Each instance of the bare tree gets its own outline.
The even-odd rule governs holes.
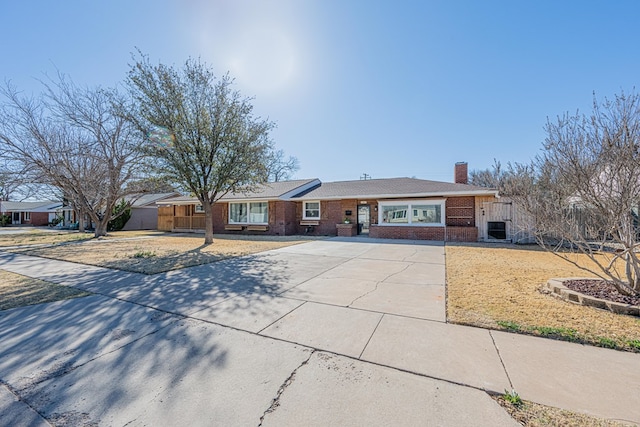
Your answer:
[[[556,120],[547,122],[544,150],[530,165],[514,165],[512,175],[516,177],[510,184],[511,197],[535,219],[536,237],[541,245],[579,267],[613,283],[619,292],[626,295],[640,295],[640,267],[638,229],[640,194],[640,97],[634,93],[627,95],[622,94],[598,103],[594,96],[593,112],[588,116],[580,114],[566,114]],[[579,262],[574,253],[586,254],[591,262],[587,264]]]
[[[20,176],[20,172],[14,163],[6,161],[0,162],[0,201],[4,201],[13,200],[17,195],[20,199],[19,190],[24,183]],[[0,153],[1,157],[4,153]]]
[[[95,237],[105,235],[115,205],[126,193],[125,186],[134,177],[142,156],[138,150],[139,140],[137,130],[124,118],[116,114],[113,103],[124,103],[116,92],[97,89],[80,89],[60,75],[59,80],[44,85],[44,94],[38,97],[24,97],[10,83],[0,90],[6,100],[0,111],[0,138],[5,148],[5,157],[20,165],[29,181],[55,186],[81,216],[88,215],[95,226]]]
[[[299,170],[299,162],[297,158],[292,156],[286,157],[284,151],[280,149],[278,150],[272,151],[267,160],[267,167],[268,175],[267,180],[271,182],[277,182],[290,179],[297,170]]]
[[[181,70],[161,64],[155,66],[150,63],[148,57],[143,55],[131,68],[128,79],[128,85],[135,104],[130,117],[148,137],[147,153],[153,155],[156,168],[168,181],[177,183],[196,196],[204,208],[205,216],[205,244],[213,243],[213,204],[229,192],[247,192],[267,179],[268,172],[267,161],[273,148],[268,135],[274,124],[253,115],[250,99],[241,97],[240,92],[232,90],[232,80],[227,74],[218,80],[207,65],[190,58]]]
[[[130,182],[127,186],[127,190],[132,194],[157,193],[172,193],[177,191],[174,186],[164,180],[160,177],[156,176],[149,176]]]
[[[494,159],[494,164],[491,169],[477,170],[472,170],[469,175],[469,184],[472,185],[496,189],[499,189],[504,186],[504,182],[508,177],[508,172],[502,166],[498,160]]]

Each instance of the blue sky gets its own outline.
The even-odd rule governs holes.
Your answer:
[[[325,181],[358,179],[364,172],[375,178],[407,176],[451,182],[454,162],[467,161],[471,170],[491,167],[494,158],[504,162],[528,162],[542,147],[545,120],[568,111],[589,111],[595,91],[599,98],[634,89],[640,76],[640,34],[637,30],[640,1],[448,1],[250,0],[22,1],[0,0],[0,74],[28,92],[40,90],[37,79],[60,70],[81,85],[114,86],[125,78],[135,48],[149,55],[152,61],[180,65],[190,56],[202,58],[220,75],[229,71],[243,95],[254,96],[255,112],[278,123],[272,136],[277,146],[300,160],[299,178],[317,177]]]

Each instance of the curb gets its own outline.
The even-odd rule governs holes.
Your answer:
[[[565,281],[574,280],[581,280],[586,279],[593,280],[592,276],[591,278],[553,278],[547,281],[546,288],[555,296],[572,303],[607,310],[617,314],[630,315],[640,317],[640,307],[622,303],[614,302],[586,295],[572,290],[563,285]]]

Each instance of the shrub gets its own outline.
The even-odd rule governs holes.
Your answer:
[[[129,203],[122,199],[119,203],[114,206],[112,216],[115,218],[108,222],[107,231],[120,231],[127,223],[131,216],[131,211]]]

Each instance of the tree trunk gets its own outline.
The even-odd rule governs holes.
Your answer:
[[[108,221],[106,218],[98,221],[95,221],[95,228],[94,237],[106,236],[107,234]]]
[[[213,213],[212,204],[207,202],[203,202],[204,211],[205,217],[205,240],[204,245],[213,244]]]
[[[85,229],[85,225],[84,220],[85,215],[83,211],[81,210],[77,210],[76,213],[76,220],[78,223],[78,227],[79,233],[84,233]]]

